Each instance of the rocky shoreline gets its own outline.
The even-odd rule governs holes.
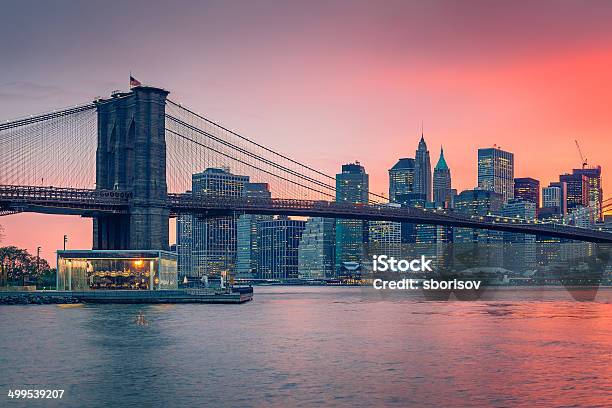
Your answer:
[[[227,290],[221,290],[212,288],[192,289],[157,290],[98,290],[76,291],[24,291],[20,292],[0,291],[0,305],[34,305],[57,304],[102,303],[129,304],[189,303],[218,303],[239,304],[253,300],[253,287],[234,287]]]
[[[0,296],[0,305],[26,305],[30,304],[34,305],[53,304],[73,304],[82,303],[80,299],[69,296],[48,296],[35,293],[29,293],[15,293],[5,296]]]

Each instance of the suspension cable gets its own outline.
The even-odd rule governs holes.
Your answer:
[[[302,163],[296,161],[288,157],[266,147],[242,135],[223,126],[218,123],[211,120],[169,99],[167,99],[168,102],[177,107],[184,110],[197,117],[241,139],[253,144],[258,147],[263,149],[268,152],[278,156],[293,163],[316,173],[332,180],[335,180],[335,177],[329,175],[319,171],[309,166]]]
[[[255,169],[288,182],[292,183],[309,190],[329,197],[335,197],[330,194],[323,191],[318,190],[309,186],[302,184],[286,178],[277,174],[271,172],[249,163],[243,161],[204,144],[195,140],[170,129],[166,128],[165,130],[181,138],[189,141],[223,156],[236,161],[247,166]]]
[[[263,162],[271,166],[300,178],[318,185],[318,186],[335,191],[335,186],[329,185],[281,165],[231,143],[213,135],[197,127],[193,126],[170,115],[166,114],[167,118],[178,123],[183,126],[195,132],[212,139],[219,143],[224,145],[239,152]]]
[[[0,131],[27,125],[43,121],[73,114],[93,109],[96,107],[95,103],[90,103],[82,105],[64,109],[57,111],[44,113],[39,115],[26,117],[17,119],[3,123],[0,123]]]

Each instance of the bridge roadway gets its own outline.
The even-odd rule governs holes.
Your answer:
[[[612,233],[572,226],[509,218],[498,216],[473,216],[450,212],[445,210],[397,207],[385,205],[342,203],[337,202],[284,199],[267,199],[212,197],[195,197],[189,194],[168,194],[172,214],[188,213],[209,216],[230,215],[235,213],[319,217],[381,221],[406,222],[420,224],[441,225],[540,235],[602,243],[612,243]]]
[[[129,192],[89,189],[80,189],[52,187],[0,185],[0,215],[7,215],[22,212],[32,212],[50,214],[78,215],[87,217],[91,217],[100,214],[127,214],[131,195]]]
[[[384,205],[341,203],[337,202],[283,199],[212,197],[197,197],[190,194],[169,194],[167,203],[171,216],[182,214],[192,214],[209,217],[237,214],[277,215],[389,221],[436,225],[443,225],[518,233],[534,234],[592,242],[605,243],[612,243],[612,233],[603,231],[529,220],[514,219],[497,216],[473,216],[455,213],[442,210],[393,207]],[[53,214],[69,214],[89,217],[106,214],[127,214],[130,204],[131,193],[123,191],[26,186],[12,186],[0,185],[0,216],[18,212],[35,212]]]

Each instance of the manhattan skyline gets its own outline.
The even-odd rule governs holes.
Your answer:
[[[453,173],[453,187],[460,191],[477,186],[477,148],[497,145],[515,154],[516,177],[534,177],[545,187],[559,175],[581,166],[574,140],[578,140],[590,164],[603,166],[603,190],[608,198],[612,184],[606,173],[612,163],[606,148],[612,128],[608,112],[611,100],[612,29],[606,25],[612,15],[612,5],[597,2],[586,11],[579,4],[543,2],[522,7],[481,3],[449,7],[449,3],[389,3],[382,8],[356,2],[309,6],[264,2],[258,6],[236,3],[186,4],[182,7],[151,3],[129,3],[118,15],[97,5],[62,2],[32,6],[9,2],[1,18],[0,31],[6,40],[0,47],[4,55],[15,56],[6,60],[0,78],[0,119],[4,120],[90,100],[116,89],[126,89],[129,70],[142,82],[169,89],[177,99],[248,136],[330,174],[336,174],[342,165],[359,159],[370,176],[371,191],[379,194],[388,190],[387,170],[401,157],[414,157],[424,121],[424,134],[434,163],[441,144]],[[16,245],[33,251],[42,245],[44,257],[54,262],[54,251],[62,246],[63,234],[68,234],[70,248],[88,248],[91,244],[91,221],[75,217],[23,214],[0,218],[6,230],[3,245]],[[151,30],[151,19],[160,27]]]

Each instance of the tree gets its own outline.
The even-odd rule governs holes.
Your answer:
[[[11,282],[22,282],[26,276],[31,280],[37,280],[46,273],[51,270],[50,266],[46,260],[41,258],[37,260],[36,256],[31,255],[26,250],[18,248],[14,246],[9,246],[5,247],[0,247],[0,274],[1,280]]]

